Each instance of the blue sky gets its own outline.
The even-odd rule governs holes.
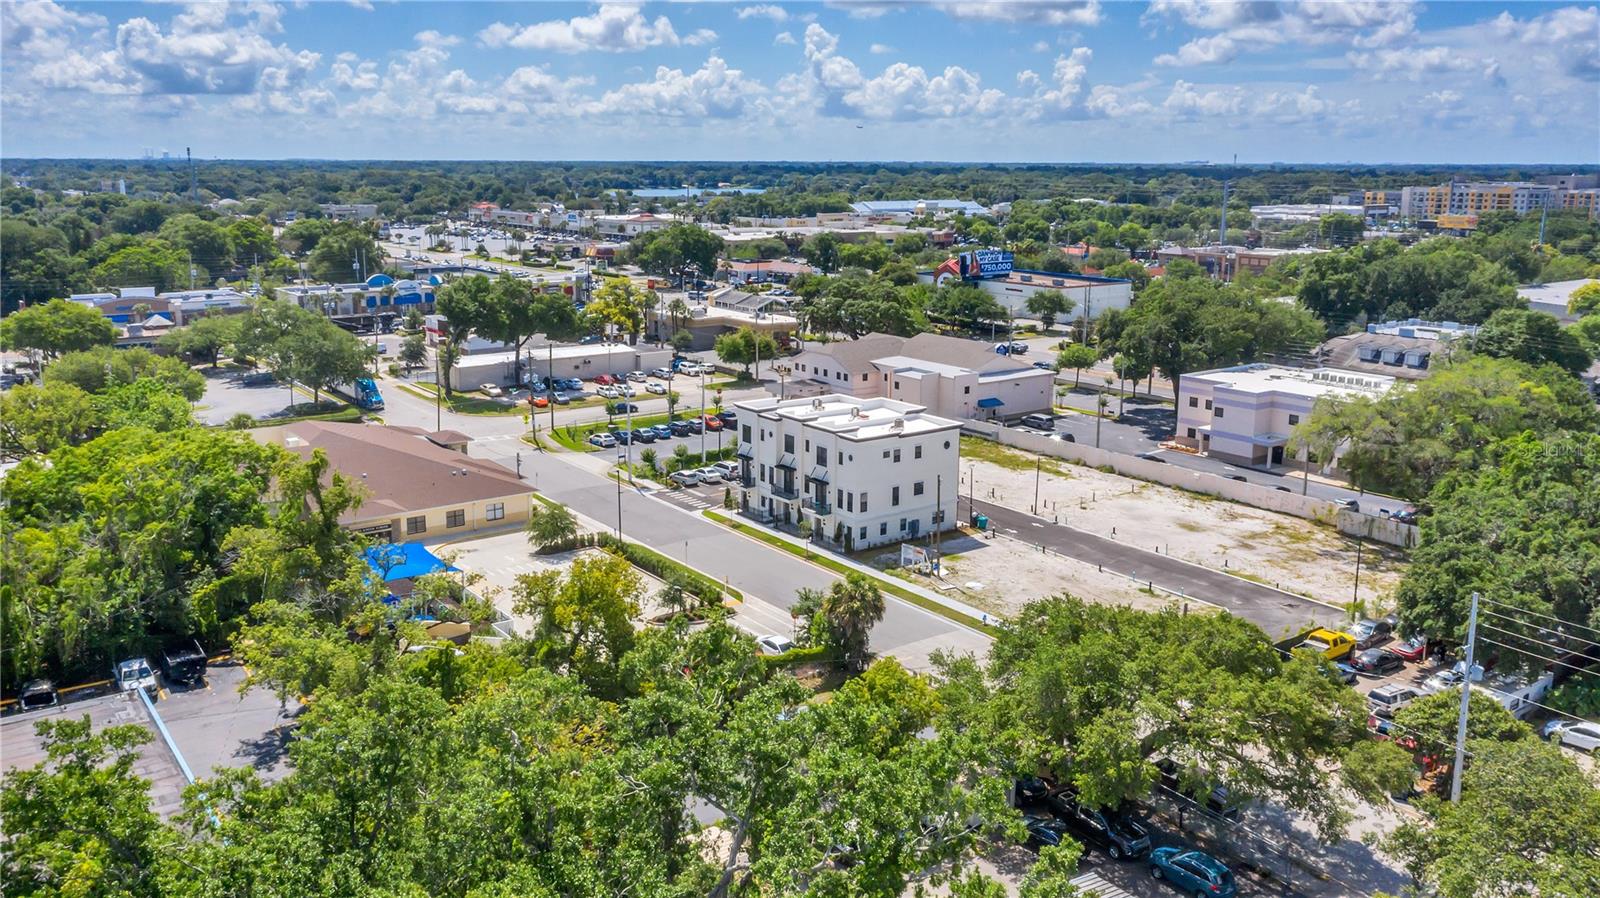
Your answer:
[[[1027,2],[885,2],[604,4],[425,2],[74,3],[0,2],[0,155],[134,157],[147,148],[224,158],[723,159],[1015,161],[1055,162],[1225,160],[1236,154],[1241,162],[1600,162],[1600,10],[1595,6],[1511,2],[1214,2],[1210,0]]]

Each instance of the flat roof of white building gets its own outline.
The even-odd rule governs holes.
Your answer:
[[[924,406],[888,398],[860,398],[839,394],[828,394],[819,397],[783,400],[772,398],[757,399],[734,403],[737,407],[768,418],[786,418],[854,440],[867,440],[881,437],[914,435],[960,428],[960,422],[927,413]]]
[[[547,344],[525,348],[521,354],[524,359],[532,359],[535,363],[553,358],[561,360],[577,358],[602,357],[610,354],[621,356],[636,353],[670,352],[669,348],[658,348],[654,346],[633,346],[617,343],[555,345],[552,351]],[[511,351],[462,355],[455,367],[472,367],[484,365],[512,363],[519,354]]]
[[[1345,398],[1382,395],[1397,382],[1394,377],[1336,368],[1305,369],[1266,364],[1250,364],[1184,375],[1184,383],[1199,381],[1236,390],[1257,393],[1281,393],[1314,399],[1330,395]]]

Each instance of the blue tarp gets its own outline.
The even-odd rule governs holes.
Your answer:
[[[1002,407],[1004,403],[1001,399],[991,397],[978,399],[977,408],[988,409]]]
[[[410,542],[369,547],[365,553],[369,566],[387,582],[400,579],[412,579],[428,574],[440,572],[459,572],[458,568],[446,564],[421,543]]]

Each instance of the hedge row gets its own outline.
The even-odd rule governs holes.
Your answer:
[[[554,554],[586,548],[605,548],[618,554],[634,566],[664,582],[679,578],[686,590],[707,602],[719,602],[725,593],[742,602],[742,593],[675,560],[640,544],[622,540],[609,533],[583,533],[561,542],[537,548],[537,554]]]
[[[720,601],[725,592],[742,602],[743,598],[741,593],[663,554],[637,543],[621,540],[610,534],[598,534],[600,545],[617,552],[635,566],[664,581],[679,578],[687,590],[703,600],[710,602]]]

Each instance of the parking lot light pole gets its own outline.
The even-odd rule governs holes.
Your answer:
[[[706,448],[705,423],[705,416],[706,398],[705,393],[706,385],[704,369],[700,366],[699,371],[701,394],[701,405],[699,409],[700,419],[701,451],[701,463],[704,464]]]

